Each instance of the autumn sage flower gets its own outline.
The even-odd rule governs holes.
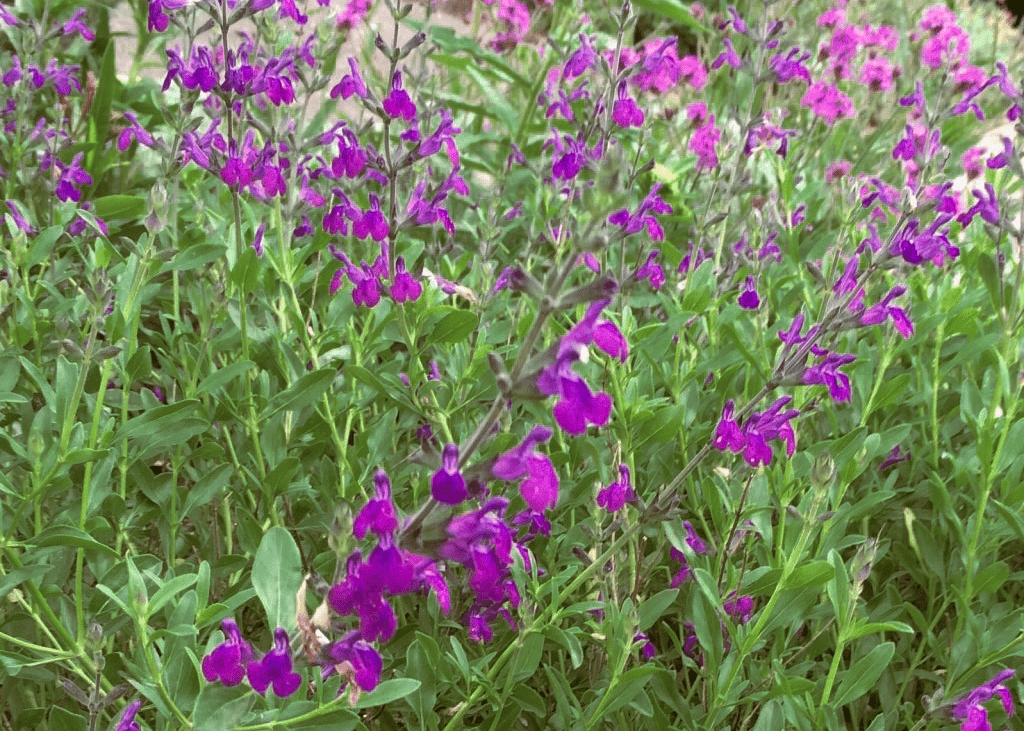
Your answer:
[[[780,397],[767,411],[751,414],[740,425],[733,417],[735,406],[733,400],[728,400],[723,408],[722,414],[713,439],[713,446],[722,451],[728,450],[737,453],[742,453],[745,460],[750,466],[769,465],[773,456],[773,451],[767,442],[778,438],[785,443],[787,456],[792,456],[795,450],[795,434],[789,422],[799,414],[799,410],[793,409],[782,411],[782,407],[793,401],[791,396]]]
[[[536,445],[547,441],[553,433],[551,429],[543,426],[535,426],[519,446],[499,456],[492,465],[492,474],[498,479],[512,481],[526,476],[520,486],[520,491],[524,500],[531,509],[537,512],[553,507],[557,503],[559,481],[549,458],[533,449]]]
[[[246,675],[246,666],[253,656],[253,651],[248,642],[243,639],[237,624],[231,618],[225,618],[222,623],[222,628],[226,637],[225,641],[220,644],[208,655],[203,658],[201,665],[202,671],[207,681],[212,682],[219,681],[228,687],[240,684]]]
[[[459,453],[458,446],[453,443],[447,443],[443,450],[440,469],[434,473],[431,482],[431,493],[434,499],[449,505],[455,505],[460,503],[468,497],[468,492],[465,481],[459,469]]]
[[[635,500],[636,495],[631,485],[630,471],[627,465],[619,464],[620,479],[607,487],[600,490],[597,496],[597,504],[609,512],[615,512],[621,510],[626,504]]]
[[[988,710],[982,705],[994,696],[998,697],[1007,715],[1012,715],[1014,711],[1013,699],[1009,690],[1003,683],[1015,674],[1014,669],[1007,669],[1002,671],[990,680],[974,689],[952,707],[951,716],[961,723],[960,731],[991,731],[991,726],[988,719]]]
[[[135,722],[135,717],[142,705],[142,700],[137,700],[127,705],[114,731],[140,731],[140,726]]]
[[[284,628],[279,627],[275,630],[274,639],[274,648],[260,660],[248,664],[247,675],[250,684],[254,690],[263,695],[271,685],[276,695],[280,697],[287,697],[296,691],[301,683],[301,676],[293,670],[288,633]]]

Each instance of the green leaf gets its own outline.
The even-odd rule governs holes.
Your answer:
[[[127,219],[139,219],[146,211],[146,199],[139,196],[116,194],[98,198],[94,202],[96,216],[104,220]]]
[[[161,272],[178,271],[188,271],[204,267],[223,258],[227,249],[226,245],[213,243],[197,243],[181,251],[161,268]]]
[[[111,109],[115,90],[119,84],[116,74],[116,47],[114,43],[108,43],[101,63],[99,76],[90,111],[90,125],[89,142],[94,146],[85,165],[93,176],[95,184],[99,181],[104,171],[98,166],[108,134],[111,116]],[[109,217],[99,212],[98,204],[95,210],[97,216],[104,218]]]
[[[257,695],[245,686],[225,687],[218,684],[204,683],[197,700],[193,716],[196,731],[223,731],[237,727],[248,714],[254,703]]]
[[[195,509],[211,502],[225,489],[233,472],[233,466],[229,464],[219,464],[198,480],[193,488],[189,490],[182,513],[184,515],[189,515]]]
[[[77,528],[70,526],[56,526],[45,529],[31,540],[31,544],[41,548],[45,547],[64,546],[96,551],[103,553],[111,557],[118,558],[119,554],[112,547],[98,541]]]
[[[151,349],[149,345],[143,345],[137,349],[125,365],[125,373],[126,379],[130,382],[136,381],[148,375],[152,369],[152,362]]]
[[[182,444],[193,437],[206,431],[210,425],[207,420],[194,414],[202,405],[197,399],[187,399],[173,404],[152,408],[127,422],[118,434],[119,438],[133,441],[144,451],[148,452]]]
[[[985,568],[975,575],[973,585],[974,597],[983,592],[994,592],[1003,586],[1010,576],[1010,570],[1008,565],[1002,561],[996,561]]]
[[[976,270],[979,274],[989,294],[993,307],[996,311],[1000,311],[1000,276],[997,269],[993,255],[979,250],[975,259],[976,266]]]
[[[645,9],[671,21],[685,25],[693,30],[707,33],[711,30],[706,28],[694,18],[689,9],[678,0],[634,0],[634,7]]]
[[[421,685],[420,681],[412,678],[395,678],[381,682],[375,690],[361,697],[355,707],[359,709],[383,705],[405,697],[416,691]]]
[[[832,548],[828,555],[835,573],[829,582],[827,589],[827,593],[832,604],[838,626],[843,627],[846,623],[850,600],[849,577],[842,559],[836,550]]]
[[[911,380],[911,374],[907,373],[902,373],[894,378],[885,380],[878,390],[875,398],[871,403],[872,411],[897,404],[905,400],[907,392],[906,388]],[[863,418],[866,419],[868,415],[866,413]]]
[[[87,731],[88,726],[88,722],[86,718],[58,706],[55,706],[50,709],[48,728],[52,731]]]
[[[257,365],[253,361],[239,360],[230,363],[208,375],[200,382],[197,388],[197,394],[214,394]]]
[[[666,589],[643,601],[640,605],[638,611],[638,621],[637,630],[642,632],[654,624],[654,622],[662,616],[667,608],[675,601],[679,593],[679,589]]]
[[[199,575],[190,573],[175,577],[169,580],[154,593],[149,602],[149,613],[154,614],[178,594],[190,588],[196,583]]]
[[[449,311],[427,335],[426,341],[427,345],[438,343],[454,343],[463,341],[477,328],[479,320],[477,314],[464,310],[457,310],[453,308],[445,308]]]
[[[229,280],[242,291],[248,293],[254,290],[258,281],[260,269],[260,261],[255,251],[249,246],[230,271]]]
[[[886,642],[877,646],[865,656],[856,661],[853,665],[844,675],[832,703],[837,708],[850,703],[860,697],[873,688],[890,663],[895,651],[895,644],[891,642]]]
[[[890,631],[913,634],[915,631],[911,626],[905,623],[896,621],[882,622],[863,622],[861,619],[845,636],[847,640],[852,641],[873,634]]]
[[[654,665],[644,665],[632,669],[622,674],[612,686],[606,692],[605,697],[611,697],[611,702],[606,705],[602,702],[600,709],[602,718],[606,718],[611,714],[630,703],[643,689],[653,676],[666,671]]]
[[[43,230],[32,240],[28,251],[27,262],[27,267],[32,267],[41,264],[49,258],[56,242],[63,233],[64,230],[62,226],[52,226]]]
[[[537,633],[530,633],[524,638],[512,661],[512,683],[518,683],[534,675],[540,663],[544,646],[544,635]]]
[[[257,595],[264,607],[271,627],[283,627],[291,632],[295,627],[296,595],[302,583],[302,569],[300,552],[293,538],[288,530],[282,527],[275,527],[265,534],[255,555],[252,573],[252,583]]]
[[[303,376],[284,391],[275,395],[270,401],[260,418],[261,421],[265,421],[282,411],[298,411],[311,405],[327,391],[336,376],[336,371],[332,368],[323,368]]]
[[[543,631],[546,637],[563,646],[568,650],[572,669],[578,669],[582,663],[583,659],[583,651],[582,646],[579,640],[571,631],[565,630],[559,627],[549,626]]]
[[[43,565],[30,565],[11,571],[2,577],[0,577],[0,600],[3,600],[9,592],[23,582],[28,581],[37,581],[50,571],[52,567]]]

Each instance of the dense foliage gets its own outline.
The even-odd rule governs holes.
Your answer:
[[[1019,39],[998,8],[872,2],[594,3],[494,0],[454,8],[348,0],[135,0],[113,3],[20,0],[0,8],[0,344],[0,706],[5,728],[98,729],[861,729],[987,729],[1012,723],[1023,643],[1024,421],[1021,411],[1024,223]],[[1000,127],[997,150],[980,145],[984,131]]]

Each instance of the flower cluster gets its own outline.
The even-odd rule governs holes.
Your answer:
[[[792,401],[791,395],[778,398],[766,411],[752,413],[740,423],[733,418],[735,407],[732,399],[727,400],[713,438],[713,446],[720,451],[728,450],[737,453],[742,453],[745,461],[752,467],[770,464],[773,456],[773,451],[767,442],[778,439],[785,443],[787,456],[793,456],[796,444],[795,434],[790,421],[800,414],[798,409],[781,410]]]
[[[202,672],[208,682],[218,681],[227,686],[235,686],[248,679],[250,686],[262,696],[271,686],[278,697],[287,697],[296,692],[301,684],[301,676],[294,671],[288,633],[284,628],[278,627],[274,634],[274,648],[258,659],[251,646],[242,636],[238,626],[231,618],[223,619],[222,628],[226,639],[203,658],[201,665]]]
[[[613,357],[618,357],[624,362],[628,356],[628,345],[618,328],[611,322],[600,318],[600,314],[609,303],[610,299],[602,299],[592,303],[583,317],[559,342],[553,363],[544,368],[537,377],[536,385],[542,394],[559,396],[560,400],[553,407],[553,417],[562,430],[571,435],[580,435],[586,431],[588,423],[597,426],[604,426],[609,418],[612,405],[611,397],[603,392],[594,394],[583,379],[573,371],[573,365],[583,359],[588,345],[594,344]]]

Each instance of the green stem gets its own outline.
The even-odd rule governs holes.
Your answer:
[[[89,437],[88,446],[89,450],[95,450],[98,444],[100,423],[103,413],[103,403],[112,366],[112,359],[108,358],[102,363],[97,395]],[[80,547],[77,551],[75,573],[75,601],[77,634],[80,646],[85,642],[85,627],[84,610],[85,606],[84,583],[84,548]],[[79,530],[83,533],[87,533],[87,523],[91,493],[94,460],[90,459],[84,467],[79,524]],[[86,370],[86,364],[83,363],[83,374]]]

